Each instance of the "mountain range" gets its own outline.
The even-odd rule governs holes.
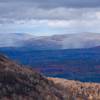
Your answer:
[[[60,35],[44,36],[35,36],[31,34],[19,33],[4,33],[6,34],[0,33],[0,47],[19,47],[19,48],[23,49],[27,48],[25,49],[40,50],[48,50],[63,49],[68,49],[83,48],[89,48],[97,46],[100,46],[100,34],[98,33],[86,33],[66,34]]]

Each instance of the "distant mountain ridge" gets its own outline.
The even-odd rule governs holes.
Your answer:
[[[62,49],[70,49],[85,48],[90,48],[98,46],[100,46],[100,34],[98,33],[88,33],[72,34],[64,34],[60,35],[44,36],[35,36],[31,34],[19,33],[10,33],[12,34],[8,33],[10,34],[6,33],[8,34],[0,34],[0,47],[13,47],[28,48],[34,50],[47,50]]]
[[[23,41],[25,41],[29,40],[32,36],[30,34],[16,33],[0,33],[0,47],[18,47],[22,46]]]

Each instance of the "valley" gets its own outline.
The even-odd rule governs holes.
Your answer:
[[[78,49],[60,50],[35,50],[25,49],[7,48],[2,48],[0,49],[0,53],[6,55],[11,59],[21,64],[27,65],[27,67],[30,66],[32,66],[36,71],[45,75],[49,77],[55,77],[69,79],[73,80],[77,80],[85,82],[100,82],[100,51],[99,47],[94,47],[96,48],[86,49]]]

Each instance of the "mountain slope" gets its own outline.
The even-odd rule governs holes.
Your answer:
[[[47,78],[34,71],[32,68],[25,68],[25,66],[21,65],[18,64],[14,62],[9,60],[7,57],[0,55],[0,100],[99,100],[100,98],[100,84],[92,83],[83,83],[75,81],[71,81],[62,79],[52,78]]]
[[[48,81],[46,78],[35,72],[30,68],[29,70],[29,68],[25,68],[21,65],[17,64],[16,63],[9,60],[7,60],[9,59],[1,55],[0,56],[0,100],[23,100],[21,99],[26,100],[64,100],[61,98],[63,98],[61,93],[55,86],[52,81]]]

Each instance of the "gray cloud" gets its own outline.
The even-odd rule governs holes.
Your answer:
[[[34,20],[32,19],[39,20],[87,20],[94,19],[96,17],[95,13],[98,12],[100,12],[100,0],[0,0],[0,24],[9,23],[14,23],[19,20]]]
[[[23,8],[25,7],[20,7],[16,9],[12,9],[12,11],[10,7],[8,10],[3,9],[5,10],[3,10],[5,12],[2,12],[2,10],[0,12],[0,23],[6,23],[10,22],[13,23],[14,21],[23,20],[34,20],[32,19],[39,20],[84,20],[82,19],[86,20],[90,20],[95,18],[96,17],[96,13],[99,12],[100,12],[100,9],[98,8],[92,9],[94,8],[89,9],[91,8],[85,9],[87,8],[82,9],[78,9],[68,8],[70,9],[64,8],[59,8],[51,9],[47,10],[39,8],[35,8],[33,7],[25,9],[27,7]]]
[[[20,4],[22,3],[26,4],[24,3],[29,4],[35,6],[41,7],[45,8],[44,7],[48,8],[51,7],[49,8],[56,7],[68,7],[75,8],[79,7],[80,8],[85,7],[83,8],[90,7],[100,7],[100,0],[0,0],[1,3],[14,3],[19,4],[20,2]]]

